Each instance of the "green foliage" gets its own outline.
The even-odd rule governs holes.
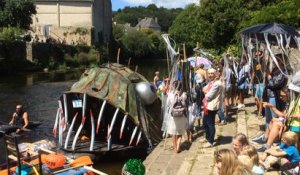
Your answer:
[[[55,69],[56,65],[56,62],[54,58],[52,56],[49,61],[48,68],[51,70]]]
[[[18,27],[24,29],[29,29],[30,24],[32,23],[32,19],[31,16],[36,13],[36,11],[35,6],[32,0],[2,0],[0,3],[0,27],[9,27],[7,26]]]
[[[191,47],[198,41],[200,41],[200,32],[199,27],[200,23],[198,21],[200,16],[199,11],[199,6],[193,5],[189,5],[186,9],[177,16],[169,30],[169,32],[172,37],[176,42],[181,43],[185,43],[187,47]]]
[[[12,41],[16,39],[17,36],[22,34],[23,32],[24,31],[19,28],[13,27],[4,27],[0,29],[0,40],[8,41]]]
[[[97,64],[99,60],[99,53],[96,49],[92,48],[92,50],[91,48],[88,54],[88,60],[89,64]]]
[[[192,5],[187,7],[175,20],[173,24],[170,29],[170,32],[175,39],[179,39],[181,43],[183,41],[188,41],[185,45],[189,46],[199,41],[201,48],[211,49],[215,49],[219,53],[223,52],[226,47],[231,43],[234,36],[236,32],[237,27],[242,18],[244,12],[242,11],[240,1],[224,0],[220,0],[216,1],[211,1],[203,2],[203,5],[199,6]]]
[[[122,171],[125,171],[133,175],[144,175],[145,173],[145,167],[140,159],[129,159],[125,164]]]
[[[66,71],[68,68],[66,64],[67,63],[61,63],[63,64],[59,64],[57,70],[60,71]]]
[[[263,0],[216,0],[201,0],[201,6],[190,5],[177,16],[169,30],[172,37],[178,44],[185,43],[187,48],[195,47],[196,43],[200,42],[200,47],[209,50],[218,55],[220,55],[229,49],[227,48],[237,48],[240,41],[240,37],[239,33],[242,28],[260,23],[273,22],[280,22],[295,27],[300,27],[300,0],[275,0],[271,1]],[[241,51],[238,49],[234,49],[234,54],[238,54]]]
[[[123,25],[113,25],[113,27],[112,32],[115,40],[119,43],[120,43],[121,39],[124,35],[125,33],[125,29]]]
[[[124,46],[127,50],[128,51],[130,56],[135,57],[140,57],[144,56],[150,52],[152,47],[152,45],[151,41],[146,34],[140,31],[133,30],[129,30],[122,38],[121,40]]]
[[[261,23],[265,23],[274,22],[283,23],[290,26],[298,28],[300,27],[300,1],[298,0],[283,0],[278,3],[269,5],[262,9],[251,13],[251,19],[247,21],[245,21],[240,24],[240,28],[242,28]]]
[[[88,65],[88,54],[83,52],[80,52],[78,55],[78,63],[81,65]]]

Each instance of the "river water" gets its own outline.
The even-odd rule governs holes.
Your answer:
[[[54,140],[52,133],[52,129],[54,124],[55,116],[58,105],[57,100],[64,91],[68,90],[75,81],[78,80],[82,72],[83,71],[79,69],[62,73],[22,73],[10,75],[0,76],[0,121],[7,122],[11,119],[11,116],[15,109],[16,104],[23,104],[25,109],[29,114],[31,120],[41,121],[43,123],[30,134],[29,141],[35,141],[43,139]],[[143,60],[135,63],[130,66],[133,68],[138,65],[137,71],[146,77],[150,81],[152,81],[155,71],[160,71],[162,76],[166,75],[166,69],[167,65],[165,60],[158,60],[154,61],[148,60]],[[109,174],[120,174],[123,164],[126,162],[126,158],[122,159],[118,156],[111,157],[104,157],[99,160],[99,162],[96,162],[95,167],[100,170]],[[0,165],[6,161],[3,156],[5,152],[3,148],[3,142],[1,139],[0,146]],[[143,155],[138,158],[145,159],[145,155]]]

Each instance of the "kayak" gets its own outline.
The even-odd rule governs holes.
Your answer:
[[[0,121],[0,133],[5,134],[9,134],[16,131],[16,130],[21,128],[21,126],[13,125],[9,125],[6,123]],[[26,131],[30,131],[30,129],[32,129],[42,124],[41,122],[37,121],[30,121],[27,127],[26,126]]]

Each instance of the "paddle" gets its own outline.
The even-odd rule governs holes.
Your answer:
[[[82,165],[82,166],[85,165],[92,165],[93,163],[90,157],[88,156],[82,156],[77,158],[69,164],[71,165],[69,166],[73,166],[71,167]]]

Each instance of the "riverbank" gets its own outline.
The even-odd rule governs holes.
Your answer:
[[[165,175],[169,174],[188,175],[212,175],[216,174],[215,164],[214,159],[214,151],[224,148],[231,148],[231,141],[233,136],[237,133],[242,133],[247,134],[248,138],[252,138],[260,133],[263,133],[261,129],[265,122],[265,118],[259,119],[254,112],[256,108],[254,102],[254,98],[249,98],[244,100],[246,105],[245,110],[233,111],[232,112],[227,125],[220,126],[216,125],[216,145],[212,148],[201,148],[203,144],[199,142],[199,139],[204,137],[204,131],[201,127],[194,135],[194,139],[193,143],[189,146],[185,141],[183,151],[177,154],[172,149],[172,141],[170,137],[160,143],[146,159],[143,164],[146,166],[146,175],[157,175],[161,174]],[[265,172],[266,175],[278,175],[281,174],[277,171]],[[260,147],[260,145],[255,145],[253,146]]]

